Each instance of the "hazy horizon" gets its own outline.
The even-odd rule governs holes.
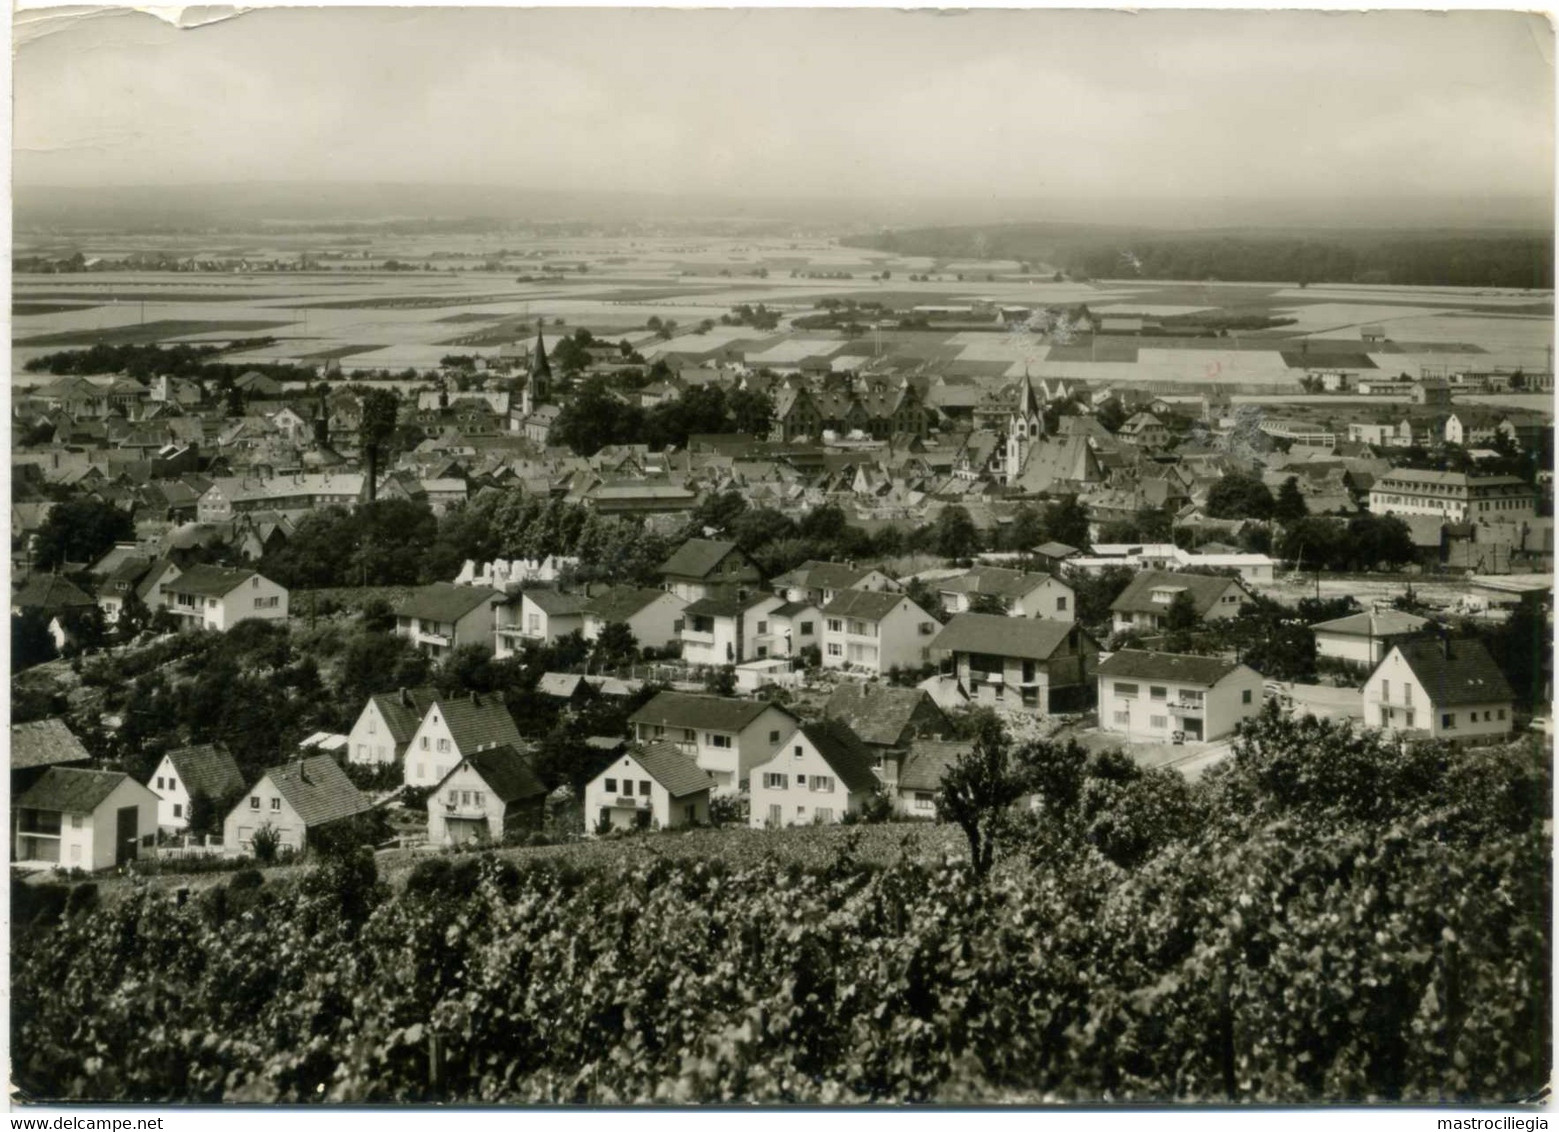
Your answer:
[[[990,10],[954,13],[868,9],[335,9],[263,9],[187,31],[131,9],[66,20],[48,9],[16,13],[14,177],[20,200],[46,187],[105,194],[167,186],[193,193],[221,186],[402,185],[445,191],[833,202],[936,217],[960,200],[991,219],[1003,209],[1069,201],[1093,223],[1113,208],[1144,224],[1153,211],[1233,209],[1235,223],[1303,223],[1362,202],[1388,220],[1395,201],[1426,223],[1502,223],[1492,214],[1511,208],[1515,225],[1553,219],[1553,38],[1546,19],[1518,13]],[[1263,205],[1310,219],[1251,221]]]

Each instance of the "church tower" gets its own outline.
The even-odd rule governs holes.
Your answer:
[[[1025,368],[1025,375],[1021,381],[1016,405],[1007,422],[1005,452],[1005,480],[1008,485],[1016,482],[1026,461],[1032,443],[1044,435],[1043,415],[1034,393],[1029,375]]]
[[[545,351],[541,328],[538,324],[535,348],[532,354],[529,374],[521,392],[521,404],[522,416],[530,417],[539,406],[548,402],[551,394],[550,384],[552,375],[549,362]]]

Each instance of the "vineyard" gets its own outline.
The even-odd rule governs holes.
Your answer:
[[[30,917],[13,908],[13,1079],[29,1098],[180,1102],[759,1103],[1134,1101],[1507,1101],[1533,1095],[1550,1076],[1550,912],[1547,754],[1528,745],[1469,752],[1396,746],[1342,726],[1267,717],[1245,732],[1232,759],[1193,785],[1104,756],[1050,770],[1042,812],[1009,823],[996,868],[979,880],[958,855],[861,856],[852,830],[834,831],[816,863],[745,853],[736,861],[644,853],[653,836],[616,842],[617,856],[511,861],[480,855],[429,858],[396,887],[384,884],[367,854],[319,861],[292,886],[244,874],[181,905],[155,888],[97,907],[87,897]]]

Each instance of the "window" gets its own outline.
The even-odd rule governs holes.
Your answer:
[[[156,780],[157,784],[157,788],[160,790],[165,788],[164,783],[164,776],[158,776]]]
[[[914,796],[914,802],[916,809],[929,810],[934,807],[934,794],[929,792],[916,792]]]
[[[768,622],[765,620],[759,620],[757,623],[756,630],[757,634],[764,635],[768,633]]]
[[[1114,712],[1113,719],[1116,724],[1129,724],[1130,720],[1130,712],[1124,710]]]
[[[832,821],[832,808],[823,807],[817,809],[816,814],[817,820],[824,822],[828,822]]]
[[[1116,681],[1114,685],[1114,690],[1116,695],[1122,698],[1134,699],[1138,696],[1139,686],[1134,683],[1125,683]]]
[[[1441,719],[1441,726],[1445,729],[1455,729],[1455,713],[1443,713]]]
[[[368,721],[368,733],[371,735],[376,735],[376,718],[370,717]]]
[[[270,808],[272,812],[279,812],[281,809],[281,799],[278,797],[273,797],[270,801]]]
[[[920,623],[919,630],[920,635],[925,636],[930,636],[935,634],[938,628],[937,623],[928,621]]]
[[[805,636],[809,636],[813,635],[814,629],[814,625],[811,620],[801,622],[799,627],[800,635]]]
[[[797,760],[802,759],[804,751],[803,746],[797,745],[793,747],[793,758]]]
[[[279,608],[279,596],[273,596],[269,597],[258,597],[254,599],[254,608],[259,609],[272,609]]]
[[[732,746],[732,736],[725,734],[708,734],[708,745],[715,748],[722,749],[730,749]]]
[[[774,789],[784,789],[788,788],[788,777],[786,774],[772,773],[765,773],[763,777],[763,784],[765,788]]]
[[[450,751],[451,747],[450,739],[445,738],[439,738],[437,744],[437,750],[441,753],[446,753]]]
[[[71,828],[80,829],[83,825],[83,817],[79,814],[71,814]]]
[[[1038,688],[1034,687],[1024,687],[1020,689],[1021,701],[1023,706],[1029,708],[1037,708],[1039,704]]]
[[[430,746],[429,738],[425,735],[421,737],[420,744],[420,748],[424,751],[429,750]]]
[[[1168,717],[1163,715],[1151,715],[1149,721],[1150,728],[1162,730],[1167,729],[1168,723]]]
[[[769,806],[768,817],[768,823],[776,826],[780,824],[782,820],[782,808],[777,803]]]
[[[173,806],[173,815],[175,818],[179,818],[183,817],[183,809],[182,804],[175,803]]]
[[[177,783],[175,779],[170,776],[167,781],[169,790],[177,790]]]
[[[1381,682],[1381,698],[1383,702],[1390,702],[1390,680],[1383,679]]]
[[[1506,709],[1499,709],[1498,711],[1497,718],[1502,721],[1506,719]]]
[[[1246,689],[1242,691],[1242,704],[1251,704],[1253,693],[1251,689]]]
[[[614,778],[606,778],[604,781],[604,789],[607,794],[614,794],[617,792],[617,780]]]
[[[807,783],[806,777],[803,773],[796,776],[796,782],[798,786],[805,786]]]
[[[837,643],[829,643],[827,647],[828,655],[835,657],[842,656],[842,651],[841,646]]]
[[[258,796],[251,796],[250,801],[250,806],[252,810],[259,810],[261,807],[261,803]]]
[[[472,794],[473,804],[479,807],[485,805],[485,797],[483,792],[479,791],[474,791]]]
[[[73,864],[79,862],[81,858],[81,844],[75,843],[70,846],[70,859]]]
[[[1405,710],[1405,726],[1411,728],[1415,726],[1416,713],[1412,710]]]
[[[780,740],[780,731],[774,730],[769,732],[769,744],[772,746],[776,746]]]
[[[833,793],[835,785],[835,780],[832,776],[822,775],[814,775],[812,781],[811,788],[814,792]]]
[[[806,814],[806,806],[796,806],[796,818],[799,820],[804,818]]]
[[[529,632],[534,634],[540,632],[540,614],[530,614],[527,619]]]
[[[827,624],[828,631],[833,632],[841,632],[843,628],[842,620],[833,618],[829,618]]]
[[[1056,611],[1063,612],[1067,610],[1067,596],[1060,596],[1056,598]]]
[[[641,780],[639,783],[639,795],[642,797],[648,797],[651,793],[651,782],[648,780]]]
[[[1150,686],[1150,698],[1154,700],[1165,700],[1167,697],[1167,688],[1162,686]]]
[[[1403,689],[1403,703],[1410,706],[1413,702],[1413,688],[1412,684],[1404,682]]]

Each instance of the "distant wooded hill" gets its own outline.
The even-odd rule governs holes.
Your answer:
[[[1552,288],[1554,281],[1553,234],[1514,232],[1312,231],[1308,232],[1208,231],[1177,232],[1067,224],[1016,224],[912,229],[854,237],[842,242],[862,248],[953,260],[970,258],[1005,259],[1062,269],[1076,277],[1206,280],[1245,282],[1348,283],[1517,288]]]

